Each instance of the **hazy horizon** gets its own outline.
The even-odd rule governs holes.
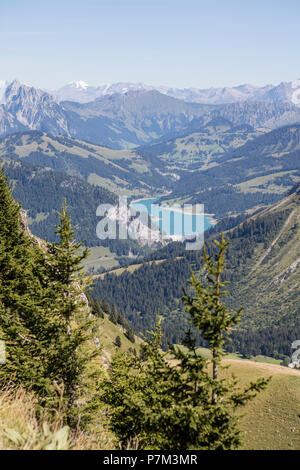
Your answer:
[[[298,23],[300,4],[297,0],[255,0],[240,2],[236,0],[221,1],[169,0],[162,1],[112,0],[61,1],[43,2],[36,0],[3,0],[1,4],[0,31],[0,79],[11,81],[16,78],[25,83],[45,89],[56,89],[72,81],[82,80],[92,85],[120,82],[142,82],[149,85],[182,88],[232,87],[247,83],[258,86],[296,80],[300,75],[299,66],[300,52],[298,46],[300,38]]]
[[[179,87],[175,87],[171,84],[153,83],[149,83],[149,81],[140,82],[136,80],[126,82],[122,80],[118,80],[114,82],[88,82],[85,80],[78,78],[68,82],[62,82],[57,88],[51,87],[47,87],[42,85],[34,85],[30,82],[21,80],[19,77],[14,77],[8,81],[5,77],[0,77],[0,87],[5,84],[9,84],[16,80],[23,84],[31,87],[32,86],[48,91],[54,91],[59,89],[65,86],[80,82],[85,82],[88,86],[95,87],[100,87],[106,85],[110,85],[120,83],[128,83],[137,84],[141,83],[144,85],[153,87],[158,88],[162,87],[164,88],[193,89],[226,88],[235,88],[248,85],[253,86],[259,88],[270,86],[276,87],[282,83],[286,83],[300,81],[300,78],[296,77],[291,80],[281,80],[278,82],[274,82],[266,83],[259,85],[252,83],[248,82],[229,85],[224,84],[218,87],[213,86],[203,87],[185,86]]]

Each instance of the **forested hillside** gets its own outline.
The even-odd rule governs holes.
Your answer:
[[[199,163],[202,155],[205,163],[208,156],[207,164],[192,171],[183,170],[179,173],[180,177],[170,194],[163,199],[173,201],[182,201],[194,204],[200,201],[204,204],[207,212],[214,213],[220,217],[233,212],[241,212],[262,206],[279,200],[287,190],[291,189],[300,179],[299,155],[300,129],[299,124],[280,128],[268,133],[261,135],[234,149],[214,155],[205,155],[205,151],[199,153]]]
[[[108,248],[114,263],[118,264],[117,257],[134,253],[145,253],[135,240],[100,240],[96,234],[96,227],[99,220],[96,215],[96,210],[100,204],[108,204],[115,205],[119,202],[117,195],[123,183],[116,176],[117,186],[110,182],[111,172],[116,172],[114,161],[119,161],[123,166],[122,172],[130,178],[135,178],[133,168],[129,169],[130,165],[136,166],[138,176],[140,169],[136,159],[142,159],[133,154],[129,154],[128,160],[117,152],[109,149],[101,149],[101,157],[96,151],[94,160],[99,163],[98,169],[100,176],[94,175],[95,179],[87,177],[88,173],[81,173],[75,169],[77,161],[87,171],[86,162],[90,151],[94,151],[81,142],[73,141],[64,137],[50,137],[43,133],[33,132],[34,133],[18,134],[8,137],[2,141],[3,146],[0,152],[0,158],[5,174],[9,177],[14,197],[20,202],[27,213],[28,223],[33,233],[42,238],[46,238],[51,241],[55,240],[55,225],[58,221],[57,208],[62,206],[64,198],[67,198],[69,211],[76,228],[76,236],[80,239],[85,240],[85,244],[91,247],[103,246]],[[141,193],[150,191],[146,184],[141,184]],[[75,153],[67,155],[66,148]],[[130,187],[129,182],[125,182],[126,187]],[[134,188],[139,187],[138,183],[134,184]]]
[[[170,183],[170,179],[163,175],[158,169],[163,167],[156,158],[134,151],[119,151],[70,138],[66,136],[53,136],[39,131],[28,131],[11,135],[0,139],[0,158],[16,158],[31,164],[47,167],[57,171],[64,172],[71,176],[75,176],[83,179],[91,184],[97,185],[118,193],[125,194],[129,196],[133,194],[144,195],[152,195],[154,190],[159,192]]]
[[[54,225],[58,222],[57,208],[62,206],[64,198],[68,198],[68,206],[76,227],[77,236],[81,239],[85,238],[90,246],[99,243],[95,230],[95,216],[98,205],[102,203],[106,203],[115,204],[117,200],[116,196],[112,193],[104,188],[93,186],[78,178],[69,176],[65,174],[11,159],[5,159],[5,163],[3,169],[6,175],[9,176],[13,191],[14,197],[21,203],[23,208],[27,211],[28,221],[33,233],[42,238],[46,238],[51,241],[54,241],[55,235],[55,230]]]
[[[227,303],[229,307],[236,308],[239,304],[244,306],[243,320],[238,330],[234,332],[230,350],[235,350],[249,357],[256,354],[277,355],[289,355],[291,342],[296,339],[300,328],[298,310],[300,245],[299,240],[300,191],[298,187],[290,195],[277,204],[258,213],[226,233],[231,242],[228,251],[228,263],[225,273],[226,279],[231,282],[230,293]],[[131,273],[127,271],[118,276],[109,273],[102,279],[96,279],[93,295],[101,300],[114,301],[120,310],[125,312],[135,331],[149,329],[154,320],[158,307],[163,317],[163,327],[166,340],[173,342],[181,342],[185,323],[185,318],[179,301],[183,287],[187,285],[190,268],[202,274],[201,252],[188,252],[179,244],[175,244],[173,252],[169,249],[163,249],[157,256],[167,260],[157,265],[148,263]],[[213,252],[213,240],[216,234],[206,236],[206,244],[209,252]]]
[[[169,168],[178,169],[178,168],[187,169],[198,169],[202,168],[204,170],[217,161],[224,153],[241,146],[246,142],[253,139],[268,131],[263,129],[258,130],[246,125],[236,126],[228,120],[221,118],[216,119],[210,121],[194,132],[188,132],[169,140],[165,140],[159,143],[150,146],[146,146],[145,150],[151,154],[156,156],[165,161]]]
[[[215,450],[236,449],[242,445],[243,430],[241,421],[235,410],[253,402],[254,398],[268,387],[270,380],[266,373],[249,381],[233,382],[231,377],[217,372],[224,355],[223,345],[232,326],[239,322],[241,311],[229,311],[220,301],[224,284],[214,271],[223,272],[228,242],[221,237],[214,265],[206,258],[206,274],[214,275],[214,284],[206,299],[214,309],[210,314],[215,327],[213,335],[202,313],[203,308],[191,309],[196,301],[186,295],[183,302],[197,330],[208,342],[212,356],[207,358],[199,354],[192,339],[186,341],[187,350],[170,348],[168,358],[162,354],[159,318],[155,329],[143,343],[136,338],[120,311],[91,298],[88,290],[90,281],[83,271],[82,262],[89,254],[75,238],[75,233],[64,201],[56,231],[58,240],[52,243],[33,237],[27,227],[19,205],[13,198],[7,182],[0,171],[0,339],[5,348],[0,371],[0,448],[53,450],[97,448],[115,448],[128,449],[132,439],[136,439],[135,449],[206,449]],[[202,298],[201,289],[194,277],[193,284],[198,299]],[[221,323],[215,315],[220,309]],[[149,429],[149,412],[152,416]]]
[[[299,72],[300,0],[204,1],[99,0],[0,1],[0,450],[92,450],[92,470],[102,466],[201,465],[204,451],[267,450],[300,450],[300,77]],[[210,452],[212,459],[226,454]]]

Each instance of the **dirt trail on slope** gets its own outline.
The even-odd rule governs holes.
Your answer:
[[[286,227],[289,223],[292,218],[297,211],[295,208],[290,215],[288,217],[279,233],[273,241],[262,257],[261,257],[252,270],[251,273],[252,274],[261,264],[271,251],[272,249],[278,241],[284,231]]]

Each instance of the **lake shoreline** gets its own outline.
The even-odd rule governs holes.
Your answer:
[[[196,213],[192,213],[193,209],[191,208],[186,208],[186,210],[182,210],[179,208],[174,208],[171,206],[163,206],[165,205],[161,206],[163,210],[182,213],[184,215],[189,215],[202,216],[206,217],[209,222],[212,226],[216,225],[219,221],[215,218],[215,214],[205,213],[206,212]],[[161,196],[151,198],[147,197],[148,198],[142,198],[131,201],[129,208],[130,206],[130,208],[135,204],[141,203],[143,201],[150,201],[152,200],[154,205],[154,201],[159,200]],[[147,205],[143,206],[147,208]],[[195,206],[196,204],[192,205]]]

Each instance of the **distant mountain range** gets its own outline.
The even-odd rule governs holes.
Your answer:
[[[192,120],[199,117],[212,109],[207,105],[189,103],[164,95],[154,90],[129,91],[125,94],[108,95],[86,104],[82,104],[68,101],[57,103],[52,95],[42,90],[22,84],[15,80],[7,86],[2,94],[2,103],[0,107],[0,136],[27,130],[37,130],[55,135],[62,134],[66,136],[82,139],[101,145],[108,146],[115,149],[132,148],[147,143],[151,143],[165,136],[180,132],[187,127]]]
[[[97,86],[91,86],[81,80],[72,82],[55,91],[51,91],[58,101],[70,100],[85,103],[101,97],[118,93],[124,94],[129,91],[146,90],[156,90],[171,97],[189,102],[208,104],[224,104],[245,101],[270,101],[276,103],[288,102],[300,107],[300,79],[291,82],[283,82],[278,85],[268,85],[261,87],[246,84],[234,87],[212,88],[207,89],[187,88],[183,89],[163,86],[156,87],[140,83],[121,82],[110,84],[104,84]]]
[[[63,135],[118,149],[130,149],[147,144],[151,144],[197,131],[213,119],[224,118],[236,126],[249,125],[255,128],[265,128],[270,130],[281,126],[300,122],[300,108],[287,101],[279,99],[279,91],[273,93],[278,99],[273,102],[245,101],[222,105],[217,105],[187,102],[152,89],[141,89],[135,90],[119,86],[119,93],[110,94],[110,92],[87,103],[81,103],[74,101],[62,101],[58,103],[52,95],[45,91],[22,84],[16,80],[9,84],[2,82],[0,112],[0,136],[27,130],[37,130],[55,135]],[[77,89],[88,90],[84,82],[80,82]],[[286,90],[292,89],[290,85]]]
[[[155,89],[154,87],[148,86],[142,83],[134,83],[120,82],[112,84],[104,84],[97,86],[90,86],[85,82],[81,80],[75,81],[69,83],[57,90],[49,91],[55,98],[58,102],[63,101],[74,101],[82,103],[86,103],[105,96],[110,95],[117,93],[122,94],[126,93],[129,91],[147,90],[147,91]]]
[[[163,86],[155,86],[149,85],[139,82],[135,83],[129,82],[121,82],[100,84],[99,86],[90,85],[83,80],[73,81],[56,90],[43,90],[53,96],[57,102],[66,101],[73,101],[81,103],[86,103],[105,96],[116,94],[123,94],[133,91],[147,91],[156,90],[163,94],[188,102],[219,105],[244,101],[250,101],[282,103],[287,102],[300,107],[300,78],[290,82],[282,82],[277,85],[269,84],[261,87],[248,84],[244,84],[233,87],[226,87],[202,89],[192,87],[188,88],[179,88]],[[9,84],[9,81],[0,80],[0,105],[4,100],[5,89]]]

